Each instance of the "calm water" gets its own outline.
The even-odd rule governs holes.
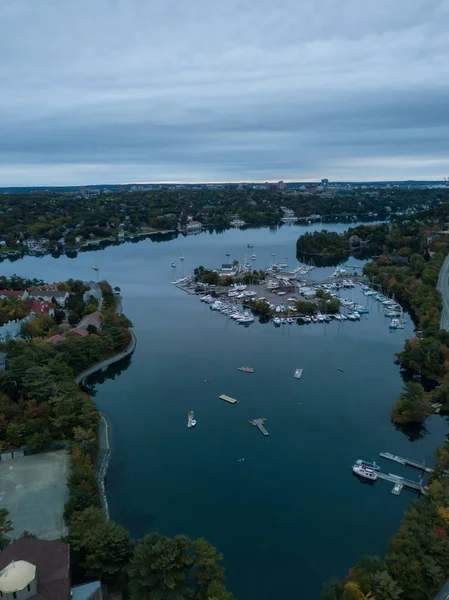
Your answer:
[[[294,597],[318,600],[323,581],[333,576],[343,576],[360,554],[383,553],[413,495],[405,491],[397,498],[390,493],[391,485],[379,480],[375,486],[364,485],[351,475],[351,464],[358,456],[370,460],[383,450],[434,463],[434,449],[443,443],[448,425],[439,417],[432,417],[414,443],[389,423],[389,411],[403,384],[393,357],[413,331],[410,322],[403,331],[390,332],[377,303],[371,301],[372,312],[359,323],[275,327],[256,323],[244,329],[172,286],[171,262],[185,256],[183,268],[186,273],[201,263],[209,268],[256,252],[256,268],[265,267],[275,252],[277,260],[295,265],[295,242],[303,227],[292,226],[279,229],[234,230],[219,234],[203,234],[164,243],[144,242],[108,248],[100,252],[79,254],[76,259],[26,258],[19,262],[2,264],[2,273],[41,277],[47,281],[92,277],[92,265],[98,264],[101,277],[122,288],[125,311],[134,323],[139,343],[127,371],[97,387],[96,402],[111,421],[113,451],[107,487],[112,517],[137,537],[153,530],[170,536],[180,532],[192,537],[205,536],[225,554],[228,586],[242,600]],[[267,439],[248,423],[249,418],[266,417]],[[383,461],[384,471],[417,477],[417,473]],[[195,431],[186,428],[188,410],[194,409],[198,423]],[[222,392],[240,400],[234,407],[217,399]],[[238,372],[235,367],[246,364],[257,369],[253,376]],[[305,369],[300,382],[292,377],[296,367]],[[327,276],[333,268],[314,270],[313,276]],[[345,225],[326,225],[326,229],[343,230]],[[358,290],[346,292],[346,297],[361,295]]]

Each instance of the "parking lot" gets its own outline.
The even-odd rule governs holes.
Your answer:
[[[14,530],[7,537],[17,538],[26,530],[45,540],[56,540],[68,533],[63,518],[64,504],[68,498],[68,489],[66,485],[66,480],[69,469],[69,456],[65,450],[44,453],[0,462],[0,507],[5,508],[9,511],[9,517],[13,524]]]

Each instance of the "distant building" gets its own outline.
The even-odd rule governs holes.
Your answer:
[[[27,303],[29,311],[34,315],[43,314],[47,314],[51,316],[55,315],[54,305],[44,301],[33,299],[29,299]]]
[[[40,599],[49,600],[70,600],[70,571],[69,544],[53,541],[45,541],[34,538],[26,537],[15,541],[0,553],[0,597],[4,600],[36,600]]]
[[[233,227],[241,227],[245,225],[246,224],[243,220],[236,218],[231,221],[230,224]]]
[[[20,299],[24,297],[25,293],[24,291],[6,290],[0,290],[0,299],[5,299],[14,297],[16,298],[20,298]]]
[[[238,272],[238,265],[235,265],[227,263],[228,264],[222,264],[221,268],[218,271],[218,275],[221,277],[231,277],[235,276]]]
[[[278,189],[280,190],[284,190],[286,189],[286,185],[284,181],[279,181],[277,185]]]
[[[198,221],[195,221],[191,220],[187,222],[186,229],[186,233],[196,233],[201,231],[202,229],[202,223]]]
[[[64,306],[69,294],[67,291],[62,291],[53,289],[39,290],[34,289],[27,291],[27,297],[34,299],[39,299],[51,303],[53,298],[54,298],[57,304],[62,307]]]

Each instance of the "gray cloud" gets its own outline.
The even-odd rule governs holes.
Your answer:
[[[39,0],[4,0],[0,7],[1,36],[0,41],[0,185],[79,184],[126,181],[298,180],[326,177],[339,180],[424,178],[437,179],[449,174],[449,29],[449,0],[408,0],[406,4],[384,0],[345,0],[337,5],[330,0],[228,0],[224,6],[205,0],[95,0]]]

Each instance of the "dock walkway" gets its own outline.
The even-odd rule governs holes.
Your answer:
[[[412,467],[420,470],[427,473],[432,473],[433,469],[425,466],[425,463],[423,463],[410,459],[384,452],[380,452],[379,455],[383,458],[396,462],[403,465]]]
[[[269,434],[267,430],[265,428],[263,424],[267,419],[265,418],[260,418],[256,419],[250,420],[248,422],[254,426],[258,427],[264,436],[268,436]]]
[[[426,495],[426,488],[422,484],[422,483],[407,479],[401,477],[393,474],[387,474],[379,471],[377,473],[379,478],[394,484],[401,483],[405,487],[413,490]]]

